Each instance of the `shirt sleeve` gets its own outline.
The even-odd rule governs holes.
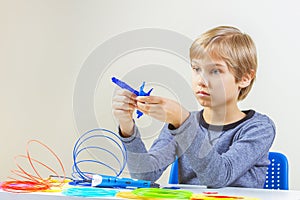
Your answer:
[[[153,143],[149,151],[147,150],[143,141],[142,141],[140,133],[137,127],[135,125],[133,135],[127,138],[120,138],[126,147],[127,155],[127,166],[129,170],[131,177],[134,178],[146,180],[155,181],[159,178],[167,167],[172,163],[173,163],[176,157],[176,143],[173,135],[171,135],[166,124],[162,130],[159,136]]]

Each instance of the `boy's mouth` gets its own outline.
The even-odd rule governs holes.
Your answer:
[[[199,91],[195,93],[198,95],[205,96],[210,96],[210,94],[203,91]]]

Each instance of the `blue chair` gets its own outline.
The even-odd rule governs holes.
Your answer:
[[[178,174],[178,158],[176,158],[176,159],[173,163],[171,167],[171,169],[169,179],[169,184],[177,184],[179,183]]]
[[[281,153],[275,152],[269,152],[269,159],[271,163],[269,165],[264,186],[265,189],[274,189],[287,190],[289,189],[288,182],[288,161],[286,156]],[[171,168],[169,179],[169,184],[178,184],[178,160],[176,159],[172,165]]]
[[[289,189],[288,178],[288,161],[287,157],[283,154],[278,152],[269,152],[269,159],[271,163],[270,164],[267,171],[265,183],[264,188],[267,189],[272,189],[287,190]]]

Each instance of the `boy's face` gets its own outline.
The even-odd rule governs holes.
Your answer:
[[[210,59],[191,59],[192,75],[192,86],[194,94],[200,104],[204,107],[216,108],[225,106],[229,106],[237,103],[237,101],[240,89],[239,84],[235,81],[235,77],[229,70],[228,66],[224,61],[220,60],[216,60],[210,58]]]

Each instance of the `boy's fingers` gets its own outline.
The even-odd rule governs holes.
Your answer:
[[[136,104],[136,100],[132,99],[133,98],[129,98],[126,96],[116,96],[112,98],[113,102],[117,103],[117,102],[125,104],[132,104],[134,107]]]
[[[133,93],[127,90],[123,89],[117,89],[116,92],[117,95],[124,96],[131,98],[136,98],[136,95]]]
[[[144,103],[154,104],[158,104],[162,103],[162,99],[160,97],[154,96],[139,96],[135,99],[139,102]]]
[[[150,108],[150,105],[148,104],[143,103],[139,102],[137,102],[137,105],[138,109],[142,111],[147,113]]]

